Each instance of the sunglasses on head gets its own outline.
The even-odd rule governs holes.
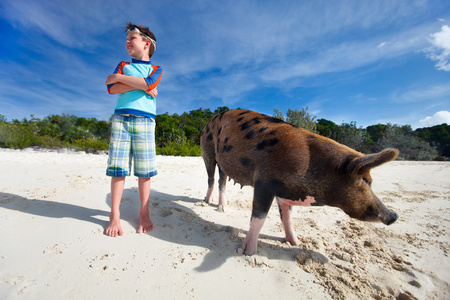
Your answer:
[[[135,27],[132,28],[127,30],[127,34],[129,32],[135,32],[141,35],[150,40],[153,45],[154,45],[154,46],[156,50],[156,41],[140,31],[139,28]]]

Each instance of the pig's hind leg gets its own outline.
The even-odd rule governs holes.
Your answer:
[[[293,229],[292,218],[292,206],[287,202],[290,201],[282,198],[276,197],[279,208],[280,215],[282,223],[284,227],[286,240],[288,242],[292,245],[294,246],[298,246],[299,245],[299,241],[296,234],[295,230]]]

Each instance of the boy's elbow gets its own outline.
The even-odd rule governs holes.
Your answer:
[[[109,94],[116,94],[113,92],[113,88],[114,84],[109,84],[111,85],[107,85],[107,90]]]

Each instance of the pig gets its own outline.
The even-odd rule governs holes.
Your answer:
[[[274,198],[277,199],[282,223],[285,231],[286,241],[293,245],[299,246],[299,241],[292,225],[291,206],[321,206],[326,205],[340,208],[351,217],[363,221],[380,221],[387,225],[394,223],[399,215],[389,210],[377,197],[371,189],[372,179],[369,170],[384,163],[394,160],[399,153],[397,149],[385,149],[379,153],[365,155],[330,139],[287,123],[279,119],[248,110],[231,110],[214,116],[201,132],[201,150],[208,177],[208,187],[205,201],[211,204],[214,185],[215,167],[218,166],[219,176],[219,210],[226,207],[225,189],[228,176],[242,186],[250,186],[254,187],[250,228],[242,246],[246,255],[256,254],[259,234]]]

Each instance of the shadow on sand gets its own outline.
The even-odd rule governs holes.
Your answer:
[[[235,234],[241,230],[230,226],[215,223],[201,218],[191,209],[178,203],[182,202],[199,203],[202,199],[196,199],[183,196],[177,196],[152,190],[150,202],[150,216],[155,226],[153,230],[147,234],[152,237],[176,244],[194,246],[209,249],[202,262],[195,270],[199,272],[205,272],[216,269],[225,263],[228,258],[235,256],[244,257],[236,252],[242,244],[243,240]],[[17,195],[6,193],[0,193],[0,208],[18,211],[28,214],[52,218],[62,218],[66,217],[99,225],[106,229],[108,222],[97,218],[98,216],[109,217],[109,211],[88,208],[71,204],[46,200],[28,199]],[[295,262],[295,257],[301,253],[306,253],[309,257],[312,253],[324,261],[328,259],[321,254],[310,250],[295,247],[289,248],[270,244],[260,239],[284,240],[280,238],[266,235],[260,235],[258,255],[272,259],[283,259]],[[121,205],[121,220],[128,223],[136,229],[139,224],[139,197],[137,188],[124,189]],[[106,202],[110,206],[110,193],[106,197]],[[242,220],[248,223],[249,220]]]

